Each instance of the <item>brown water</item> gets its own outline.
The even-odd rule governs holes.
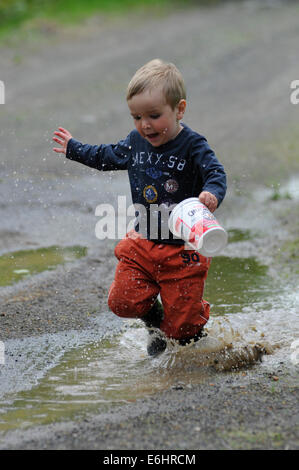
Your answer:
[[[58,265],[73,261],[78,258],[86,256],[88,248],[80,246],[62,247],[54,246],[30,250],[22,250],[4,254],[5,255],[0,256],[0,286],[4,286],[12,284],[29,277],[42,271],[55,269]]]
[[[186,386],[206,380],[216,373],[247,367],[252,364],[258,364],[262,353],[271,354],[276,347],[283,347],[285,343],[277,344],[278,319],[276,289],[267,273],[267,268],[252,258],[230,258],[221,256],[213,259],[206,288],[205,297],[210,301],[213,312],[207,328],[208,337],[186,347],[181,347],[171,341],[166,352],[157,358],[148,357],[146,351],[147,332],[138,320],[126,321],[121,330],[99,341],[86,337],[81,342],[79,333],[74,333],[74,338],[67,341],[60,335],[52,335],[51,341],[35,340],[30,344],[31,351],[23,361],[27,368],[17,370],[16,363],[9,362],[10,371],[5,378],[5,364],[0,371],[1,380],[16,382],[16,377],[24,379],[17,388],[7,388],[2,400],[0,415],[0,430],[4,431],[15,428],[48,423],[69,419],[78,419],[91,412],[130,402],[174,386]],[[290,316],[294,315],[292,301],[290,300]],[[36,380],[31,379],[38,372]]]

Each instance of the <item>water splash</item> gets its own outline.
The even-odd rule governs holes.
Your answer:
[[[44,341],[39,346],[39,357],[43,357],[44,365],[39,363],[39,370],[44,369],[37,382],[29,387],[6,393],[3,397],[0,415],[0,431],[70,419],[80,419],[87,414],[109,409],[113,406],[131,402],[173,387],[188,387],[207,380],[217,374],[236,370],[260,363],[261,358],[276,357],[278,351],[285,357],[292,352],[288,349],[297,335],[296,326],[298,294],[289,287],[277,291],[267,275],[267,269],[252,259],[235,259],[229,260],[224,257],[213,260],[209,286],[205,296],[210,300],[213,312],[206,328],[208,336],[195,343],[182,347],[176,342],[169,340],[167,351],[155,358],[148,357],[146,350],[147,332],[140,320],[130,320],[123,323],[122,329],[110,334],[98,341],[92,338],[82,344],[77,333],[66,349],[61,351],[57,361],[47,368],[48,355],[42,351]],[[108,313],[102,315],[102,325],[96,326],[101,333],[117,317],[107,318]],[[3,368],[1,378],[5,378]],[[287,310],[287,315],[280,315]],[[290,322],[293,326],[290,331]]]

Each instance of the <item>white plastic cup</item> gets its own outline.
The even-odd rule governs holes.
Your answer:
[[[197,251],[204,256],[208,257],[212,257],[216,255],[226,246],[228,237],[226,232],[223,227],[221,227],[217,220],[204,204],[201,203],[198,198],[194,197],[184,200],[175,206],[170,215],[168,223],[169,229],[175,236],[182,239],[193,249]]]

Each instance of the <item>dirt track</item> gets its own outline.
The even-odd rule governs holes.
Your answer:
[[[161,18],[131,17],[106,23],[98,19],[76,30],[60,31],[16,48],[3,46],[1,50],[1,78],[6,86],[6,104],[0,107],[1,137],[0,195],[0,253],[57,244],[63,246],[81,244],[89,248],[87,257],[65,267],[43,273],[15,285],[0,288],[0,324],[2,341],[64,331],[94,328],[93,319],[107,312],[106,295],[114,274],[113,240],[101,242],[94,237],[95,207],[102,202],[115,202],[117,195],[130,195],[127,180],[124,174],[103,175],[58,157],[52,151],[51,135],[58,125],[68,128],[77,139],[92,143],[114,141],[127,135],[132,126],[124,98],[124,90],[131,75],[141,64],[156,56],[175,62],[185,77],[189,100],[185,122],[206,136],[226,168],[229,178],[229,193],[218,214],[228,226],[237,226],[240,212],[263,231],[261,238],[227,251],[234,256],[255,255],[275,271],[283,261],[282,272],[290,277],[290,284],[297,285],[289,253],[280,253],[281,244],[294,240],[298,221],[298,206],[296,200],[284,200],[273,203],[254,199],[259,190],[274,182],[282,182],[299,173],[297,150],[299,106],[290,105],[290,82],[298,77],[298,8],[295,4],[267,2],[267,6],[258,7],[258,1],[229,5],[209,10],[199,9],[176,12]],[[220,373],[203,383],[173,388],[151,398],[143,398],[117,409],[91,416],[80,422],[57,423],[26,431],[12,431],[0,437],[0,448],[183,449],[207,449],[240,448],[288,449],[298,448],[298,429],[296,425],[297,377],[292,368],[275,362],[267,367],[256,366],[244,372]],[[290,213],[295,215],[290,225],[285,223]],[[111,327],[117,329],[119,323],[114,319]],[[272,376],[280,376],[275,384]]]

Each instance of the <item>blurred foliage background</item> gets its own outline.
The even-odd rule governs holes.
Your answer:
[[[116,12],[120,13],[134,8],[147,7],[174,7],[200,4],[205,5],[209,5],[219,3],[219,0],[0,0],[0,28],[19,25],[27,20],[37,17],[48,18],[54,18],[58,21],[71,22],[85,18],[97,12]]]

